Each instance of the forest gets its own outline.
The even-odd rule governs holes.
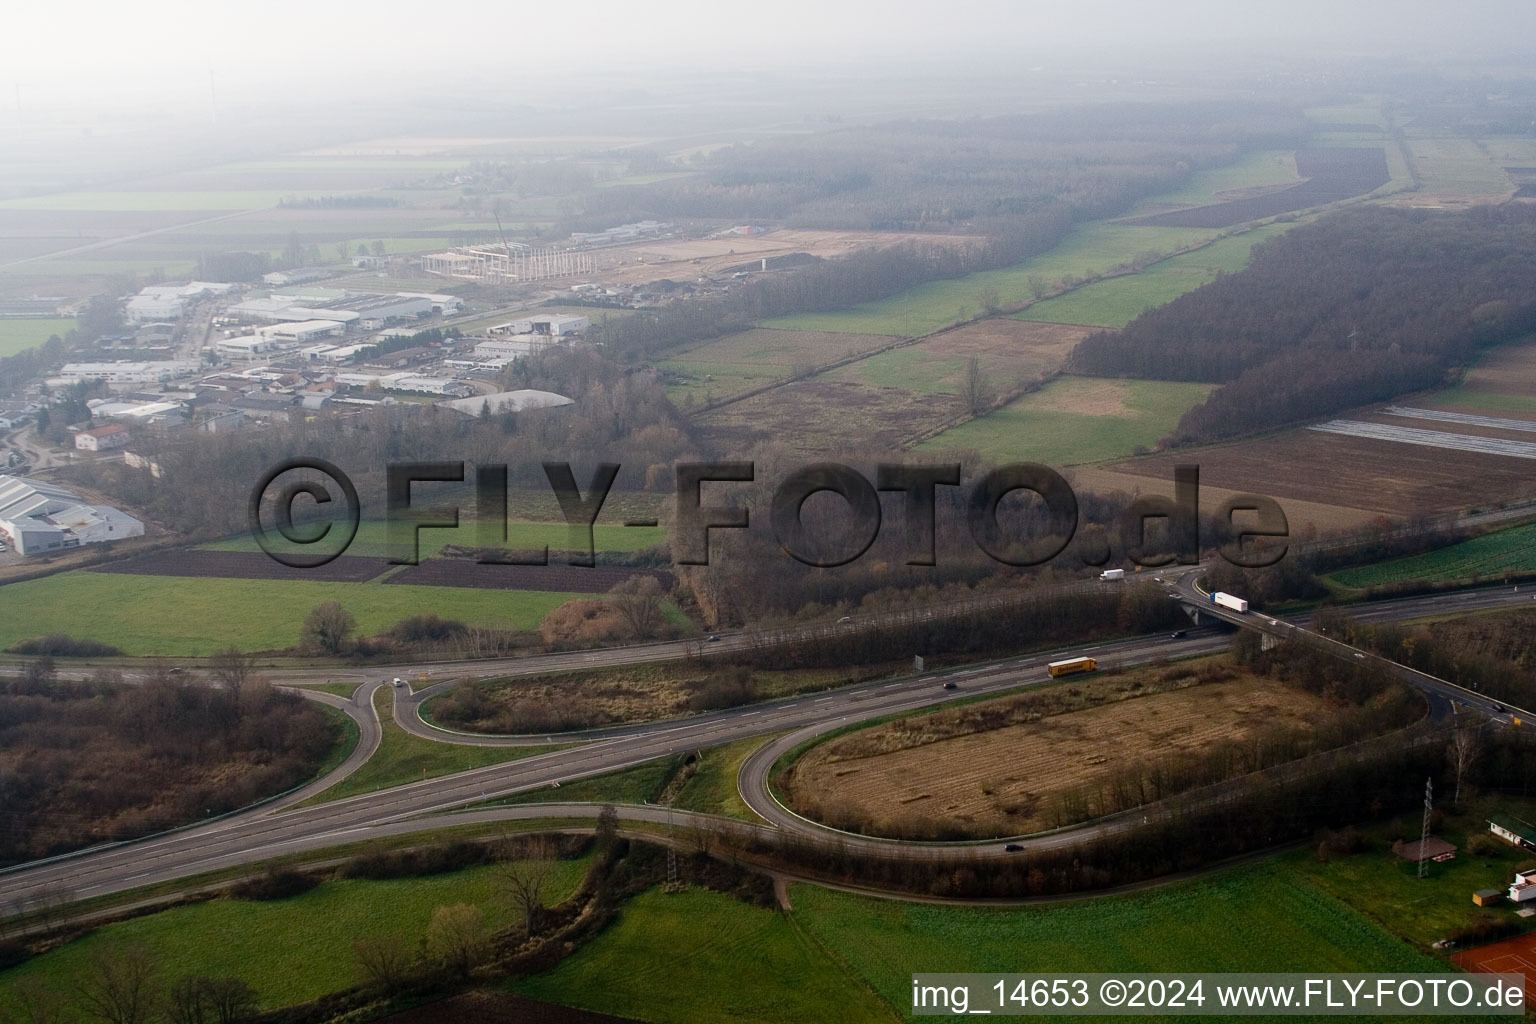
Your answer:
[[[1440,384],[1480,348],[1536,330],[1536,297],[1529,288],[1536,275],[1536,209],[1510,205],[1457,213],[1370,208],[1340,212],[1259,245],[1247,270],[1226,276],[1139,317],[1120,333],[1099,333],[1082,340],[1070,359],[1073,371],[1092,375],[1217,382],[1223,385],[1183,417],[1170,440],[1176,444],[1202,443],[1276,428]]]
[[[1114,103],[1021,115],[954,120],[913,119],[806,134],[790,134],[727,146],[699,159],[697,174],[646,185],[612,188],[584,197],[584,214],[556,225],[559,232],[605,227],[624,220],[698,218],[779,221],[792,228],[958,232],[987,231],[989,222],[1060,202],[1085,219],[1117,213],[1140,197],[1175,187],[1194,169],[1227,163],[1248,148],[1294,148],[1304,141],[1309,126],[1297,110],[1276,104],[1235,101],[1183,103]]]

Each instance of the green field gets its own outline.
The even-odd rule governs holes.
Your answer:
[[[858,979],[848,974],[802,933],[798,913],[792,917],[751,907],[719,893],[692,890],[670,895],[652,889],[626,904],[617,921],[584,948],[548,972],[511,984],[511,990],[521,995],[662,1024],[837,1024],[868,1024],[899,1019]]]
[[[796,916],[805,929],[896,1007],[909,1007],[912,972],[1161,972],[1197,970],[1208,972],[1324,972],[1365,971],[1427,973],[1448,969],[1441,961],[1420,952],[1275,861],[1229,870],[1194,882],[1171,885],[1136,894],[1017,909],[981,909],[911,904],[877,900],[800,885],[790,888]]]
[[[1536,571],[1536,524],[1528,524],[1478,537],[1429,552],[1376,564],[1351,568],[1334,573],[1328,578],[1346,587],[1361,588],[1405,581],[1456,581],[1479,577],[1498,577],[1506,571],[1521,572]]]
[[[512,985],[514,991],[540,999],[669,1024],[710,1024],[715,1021],[779,1022],[907,1019],[913,971],[957,972],[1224,971],[1303,972],[1367,971],[1425,973],[1446,970],[1443,962],[1419,952],[1323,889],[1281,859],[1228,870],[1210,877],[1135,894],[1016,908],[985,909],[873,899],[797,883],[789,889],[794,910],[786,917],[751,908],[721,895],[695,891],[669,896],[653,890],[626,906],[619,921],[590,945],[549,972]],[[627,979],[623,987],[602,982],[616,976]]]
[[[381,742],[374,755],[357,771],[337,785],[308,800],[309,804],[328,802],[422,780],[565,749],[565,745],[554,744],[524,747],[461,745],[423,739],[406,732],[394,723],[392,715],[392,688],[384,687],[375,692],[374,702],[382,727]]]
[[[918,446],[917,451],[975,449],[986,458],[999,462],[1026,460],[1056,467],[1130,456],[1138,446],[1149,447],[1172,430],[1184,412],[1207,397],[1213,385],[1195,383],[1062,377],[998,410],[947,431]]]
[[[630,552],[667,542],[666,527],[625,527],[621,525],[596,524],[593,528],[593,542],[596,551]],[[506,546],[511,549],[527,549],[547,546],[557,553],[567,550],[571,539],[569,527],[562,522],[508,522]],[[427,558],[436,554],[446,545],[480,546],[477,521],[462,520],[457,528],[423,529],[418,534],[419,558]],[[346,552],[349,556],[385,558],[408,552],[408,540],[404,552],[392,551],[387,538],[387,526],[384,521],[371,520],[361,522],[356,536]],[[242,535],[201,546],[209,549],[235,551],[257,551],[261,549],[251,534]],[[605,517],[615,514],[605,505]],[[558,554],[551,554],[551,562],[558,562]]]
[[[75,327],[76,321],[70,318],[16,319],[0,319],[0,358],[13,355],[46,342],[50,336],[55,335],[62,337]]]
[[[1141,313],[1166,303],[1215,279],[1219,273],[1233,273],[1246,267],[1253,247],[1288,230],[1294,224],[1283,223],[1269,225],[1223,239],[1197,250],[1172,257],[1135,274],[1120,276],[1088,284],[1065,294],[1036,303],[1013,316],[1017,319],[1116,328],[1123,327]]]
[[[494,868],[483,867],[426,878],[377,881],[356,880],[330,881],[300,896],[273,902],[219,900],[176,908],[107,926],[0,975],[0,1018],[16,1010],[13,987],[24,979],[38,978],[73,1000],[74,991],[97,951],[119,945],[143,945],[160,960],[166,983],[191,975],[241,978],[254,988],[264,1010],[309,1000],[356,983],[353,943],[360,938],[399,933],[413,949],[437,907],[462,903],[478,905],[491,928],[507,927],[516,921],[515,910],[496,897]],[[569,898],[579,885],[588,864],[585,860],[560,861],[548,892],[551,904]]]
[[[1420,174],[1422,191],[1429,196],[1483,196],[1507,193],[1512,187],[1507,175],[1473,139],[1460,136],[1431,136],[1408,130],[1408,142]]]
[[[1169,193],[1164,193],[1140,205],[1134,213],[1149,213],[1149,207],[1204,205],[1221,201],[1226,197],[1221,194],[1232,190],[1295,184],[1301,180],[1297,173],[1294,152],[1289,150],[1266,150],[1247,154],[1231,164],[1195,172],[1184,187]]]
[[[405,617],[430,612],[473,625],[501,628],[533,629],[555,608],[580,594],[358,583],[189,578],[100,573],[78,570],[4,587],[5,614],[0,617],[0,647],[61,631],[60,609],[69,609],[70,633],[118,647],[126,654],[142,656],[203,657],[232,644],[249,651],[284,649],[298,644],[303,620],[314,607],[331,599],[339,602],[356,617],[360,635],[378,634]]]
[[[1054,249],[1015,266],[954,279],[925,283],[886,299],[831,312],[791,315],[764,320],[760,326],[813,331],[919,336],[983,313],[982,289],[993,288],[1004,306],[1033,299],[1032,277],[1055,289],[1065,277],[1081,277],[1105,272],[1144,253],[1163,253],[1215,237],[1214,230],[1131,226],[1123,224],[1095,223],[1080,227]]]
[[[1381,105],[1363,102],[1358,104],[1307,108],[1304,113],[1307,118],[1321,124],[1365,124],[1382,125]]]

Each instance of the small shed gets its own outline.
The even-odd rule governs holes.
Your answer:
[[[1477,906],[1484,907],[1500,903],[1503,898],[1503,891],[1498,889],[1486,889],[1474,892],[1473,897],[1473,901]]]

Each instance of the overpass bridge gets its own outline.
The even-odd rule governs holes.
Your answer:
[[[1215,620],[1255,632],[1276,643],[1287,641],[1301,643],[1339,658],[1372,663],[1427,696],[1434,720],[1442,721],[1464,708],[1479,713],[1496,723],[1517,726],[1536,726],[1536,713],[1507,704],[1494,698],[1351,645],[1307,627],[1296,619],[1268,615],[1257,609],[1241,612],[1215,603],[1199,583],[1203,574],[1199,566],[1186,572],[1162,579],[1172,596],[1181,602],[1197,624]],[[1458,611],[1466,595],[1446,595],[1446,611]]]

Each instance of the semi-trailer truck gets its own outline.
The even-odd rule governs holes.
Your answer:
[[[1110,569],[1102,571],[1099,578],[1104,581],[1123,580],[1126,574],[1124,569]]]
[[[1211,596],[1211,602],[1215,603],[1239,613],[1247,613],[1249,609],[1249,604],[1247,600],[1222,592],[1213,592]]]
[[[1095,671],[1098,667],[1096,659],[1089,657],[1081,657],[1053,662],[1048,665],[1049,674],[1053,677],[1058,677],[1078,673]]]

